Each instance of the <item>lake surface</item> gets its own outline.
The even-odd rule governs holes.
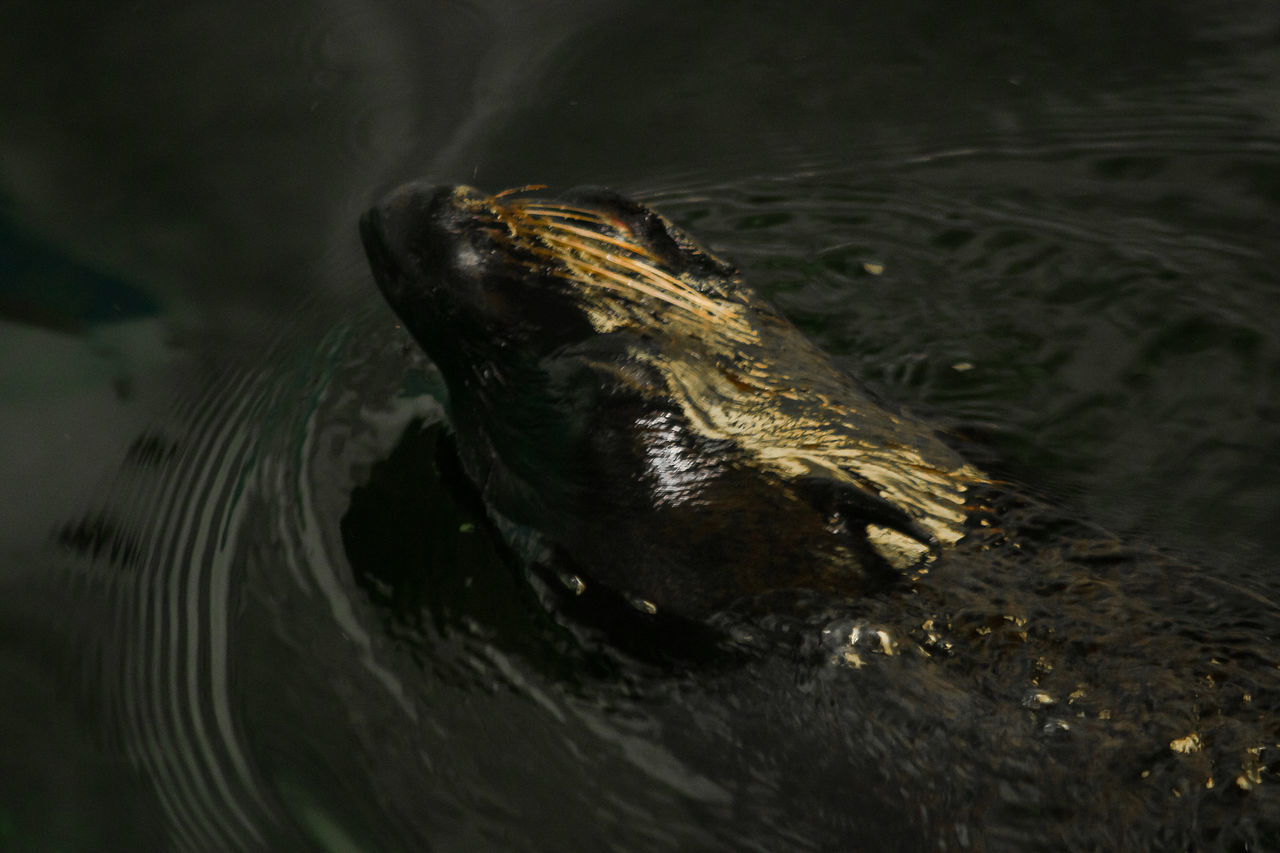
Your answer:
[[[887,794],[858,787],[874,768],[855,735],[863,687],[781,657],[677,673],[585,640],[520,573],[478,509],[441,481],[442,384],[378,296],[360,251],[355,219],[381,191],[412,177],[484,187],[608,185],[646,200],[727,259],[877,395],[935,425],[975,462],[1134,542],[1154,545],[1275,599],[1280,531],[1280,11],[1268,3],[840,4],[505,3],[156,4],[5,4],[0,83],[0,850],[720,850],[929,849],[909,820],[882,816]],[[977,816],[948,830],[978,849],[1013,849]],[[904,765],[945,776],[943,756],[912,754]]]

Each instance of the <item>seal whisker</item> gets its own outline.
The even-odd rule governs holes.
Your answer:
[[[498,209],[508,215],[513,215],[532,220],[538,219],[564,221],[576,221],[605,227],[609,227],[612,223],[597,212],[588,209],[571,206],[548,206],[531,202],[530,204],[511,204],[502,206]]]
[[[651,282],[651,286],[699,307],[709,316],[724,319],[731,316],[723,307],[694,290],[686,283],[656,268],[645,261],[617,255],[590,245],[549,235],[544,235],[545,240],[559,246],[576,250],[581,257],[592,260],[603,266],[615,266]]]
[[[647,247],[633,241],[569,223],[574,222],[610,227],[614,224],[595,211],[570,205],[565,206],[518,202],[503,207],[505,212],[517,216],[521,221],[511,223],[518,235],[532,230],[536,239],[557,249],[568,249],[595,262],[593,268],[599,275],[604,268],[621,268],[622,274],[611,272],[613,279],[623,284],[626,273],[647,280],[654,290],[669,293],[672,298],[661,296],[651,290],[635,286],[636,290],[648,293],[672,304],[684,307],[701,317],[731,320],[733,315],[716,302],[702,295],[687,283],[655,266],[658,259]],[[616,254],[610,249],[621,249],[625,254]]]
[[[608,270],[604,267],[585,262],[578,258],[568,258],[550,248],[532,248],[531,253],[550,262],[557,262],[569,268],[568,270],[579,283],[596,286],[606,290],[624,295],[633,295],[637,292],[644,293],[674,306],[685,310],[703,319],[715,319],[715,316],[701,310],[696,306],[680,300],[678,294],[672,294],[660,289],[646,286],[632,278]],[[602,276],[611,280],[602,280],[596,276]]]
[[[648,250],[628,241],[575,226],[557,223],[553,226],[557,231],[566,232],[579,236],[589,241],[604,243],[614,246],[641,257],[650,258],[655,257]]]
[[[602,223],[606,221],[598,212],[590,209],[571,205],[554,205],[536,200],[518,201],[501,206],[505,211],[535,215],[543,215],[577,219],[583,221]]]
[[[509,188],[495,193],[491,198],[498,199],[522,193],[546,189],[547,184],[529,184],[521,186]]]
[[[674,306],[682,308],[703,319],[716,319],[722,317],[714,305],[704,307],[691,300],[685,300],[685,294],[666,288],[649,284],[630,276],[614,271],[583,258],[565,259],[575,274],[585,273],[584,282],[600,284],[596,277],[602,277],[621,286],[614,289],[624,292],[630,291],[644,293]]]

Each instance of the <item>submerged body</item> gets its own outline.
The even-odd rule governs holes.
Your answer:
[[[735,273],[651,210],[610,193],[587,190],[552,202],[483,194],[468,188],[407,186],[391,194],[361,222],[376,281],[405,324],[444,374],[461,464],[492,513],[537,532],[584,577],[663,611],[698,618],[778,590],[805,590],[846,603],[820,652],[867,686],[851,697],[859,711],[847,754],[830,758],[845,767],[856,751],[869,790],[913,825],[923,849],[1267,849],[1280,847],[1280,612],[1271,600],[1148,550],[1133,549],[986,477],[926,429],[878,405]]]

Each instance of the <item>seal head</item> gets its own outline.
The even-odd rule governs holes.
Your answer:
[[[743,284],[735,270],[646,206],[605,190],[583,189],[551,201],[515,194],[486,195],[472,188],[410,184],[394,191],[361,219],[361,234],[378,285],[404,324],[444,374],[461,463],[494,514],[537,531],[586,575],[652,607],[701,617],[744,596],[797,587],[855,595],[925,570],[940,551],[964,535],[966,485],[983,479],[931,433],[880,408],[772,306]]]

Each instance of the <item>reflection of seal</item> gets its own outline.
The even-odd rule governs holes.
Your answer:
[[[966,488],[983,478],[928,431],[877,406],[779,312],[742,284],[732,268],[700,248],[658,213],[607,191],[580,191],[553,202],[512,195],[487,196],[469,188],[408,185],[390,194],[360,223],[365,246],[383,294],[446,377],[461,459],[489,506],[510,521],[534,527],[592,577],[665,610],[699,616],[740,596],[777,589],[806,588],[850,593],[917,571],[964,534]]]

